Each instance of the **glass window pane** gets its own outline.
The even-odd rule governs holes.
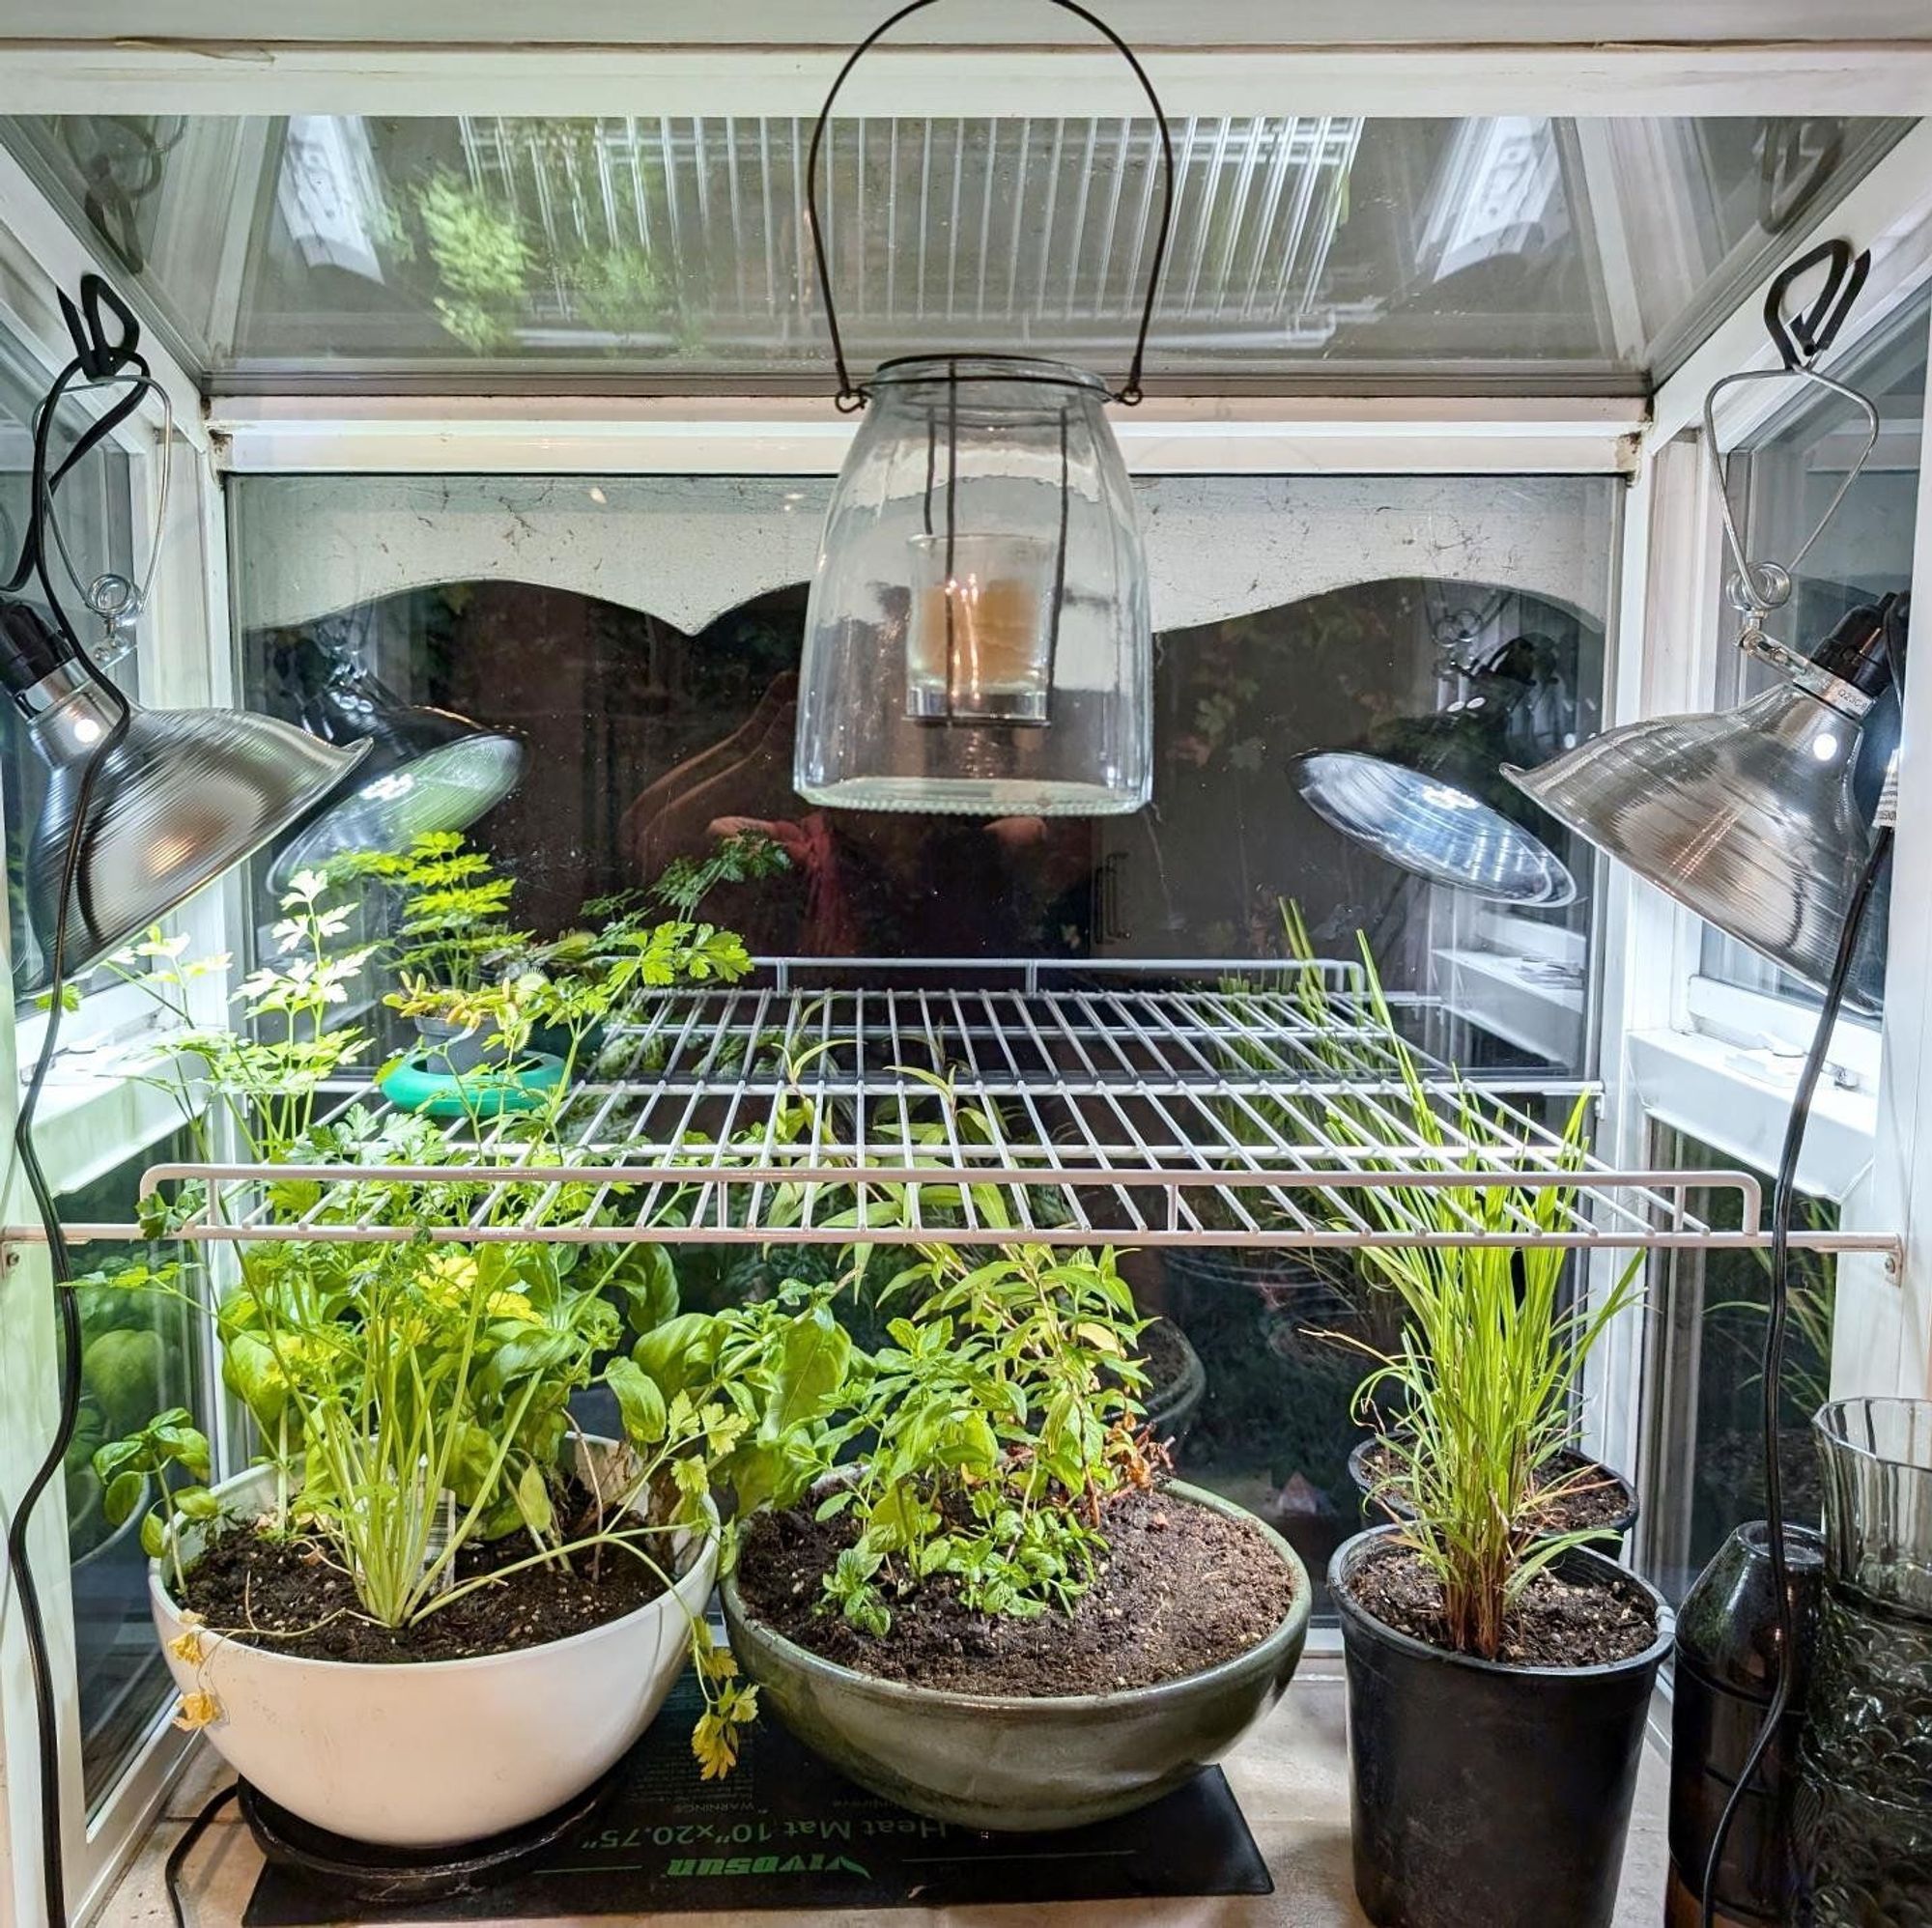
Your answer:
[[[1541,826],[1580,887],[1574,904],[1536,912],[1480,903],[1399,870],[1313,813],[1290,779],[1294,752],[1423,733],[1505,659],[1523,667],[1507,725],[1513,753],[1533,762],[1598,726],[1617,485],[1605,478],[1164,478],[1141,484],[1156,621],[1154,802],[1128,818],[996,820],[817,810],[790,787],[796,681],[809,571],[829,484],[806,478],[240,476],[230,484],[234,576],[247,698],[286,716],[328,667],[373,670],[399,696],[523,731],[530,752],[520,786],[472,831],[516,879],[515,922],[548,933],[568,927],[585,899],[645,883],[731,826],[766,825],[793,855],[789,873],[718,891],[704,908],[761,953],[837,959],[1164,960],[1198,971],[1284,955],[1283,899],[1302,905],[1321,954],[1349,959],[1368,932],[1408,1034],[1440,1063],[1537,1083],[1582,1074],[1591,890],[1588,851]],[[1393,1337],[1391,1305],[1351,1264],[1258,1252],[1143,1253],[1125,1262],[1143,1308],[1171,1322],[1155,1355],[1190,1409],[1180,1466],[1277,1519],[1319,1570],[1357,1516],[1347,1470],[1361,1357],[1336,1341]],[[677,1255],[695,1304],[825,1274],[824,1247],[761,1255],[709,1247]]]
[[[1868,395],[1879,412],[1881,432],[1872,455],[1796,572],[1791,602],[1766,627],[1778,638],[1809,655],[1850,609],[1910,590],[1926,385],[1928,299],[1920,298],[1834,376]],[[1754,561],[1793,557],[1820,521],[1868,435],[1862,415],[1839,397],[1798,390],[1799,402],[1727,464],[1727,484],[1745,551]],[[1701,968],[1707,977],[1813,1006],[1822,1001],[1819,992],[1708,925],[1703,932]],[[1869,817],[1900,733],[1899,694],[1889,689],[1866,721],[1854,787],[1861,808]],[[1760,661],[1726,646],[1719,655],[1719,707],[1727,707],[1776,684],[1777,673]],[[1890,886],[1888,878],[1867,915],[1884,944]],[[1726,601],[1718,616],[1719,637],[1734,638],[1740,618]]]
[[[739,118],[300,117],[270,121],[23,117],[0,123],[3,136],[153,299],[194,359],[228,388],[412,373],[488,388],[516,374],[632,386],[643,381],[824,387],[830,357],[800,210],[810,122]],[[1296,387],[1340,387],[1383,376],[1461,386],[1525,376],[1548,385],[1634,386],[1667,370],[1779,250],[1791,221],[1844,192],[1908,124],[1889,121],[1271,118],[1176,120],[1175,224],[1150,351],[1157,377],[1240,376]],[[855,366],[917,350],[1029,347],[1124,371],[1161,198],[1158,142],[1151,120],[836,120],[822,161],[829,255],[839,315]]]
[[[1644,1571],[1675,1604],[1736,1525],[1765,1516],[1760,1353],[1769,1308],[1769,1262],[1764,1251],[1683,1251],[1653,1254],[1647,1287],[1651,1331],[1646,1375],[1647,1486],[1642,1540]],[[1780,1466],[1786,1516],[1795,1522],[1818,1522],[1824,1498],[1808,1420],[1830,1396],[1835,1259],[1800,1250],[1791,1253],[1790,1318],[1781,1397]],[[1738,1161],[1686,1135],[1662,1131],[1658,1164],[1676,1170],[1737,1169]],[[1735,1192],[1690,1193],[1687,1207],[1719,1231],[1739,1225]],[[1832,1231],[1839,1226],[1839,1207],[1826,1200],[1801,1197],[1796,1224],[1803,1231]],[[1772,1177],[1760,1174],[1768,1199]]]
[[[202,1338],[198,1317],[187,1308],[159,1294],[79,1286],[83,1340],[81,1406],[65,1472],[84,1784],[90,1813],[101,1804],[174,1694],[148,1610],[147,1561],[138,1543],[142,1506],[121,1526],[110,1526],[102,1514],[100,1485],[90,1463],[96,1448],[133,1432],[172,1405],[202,1411]],[[133,1218],[140,1175],[154,1163],[194,1155],[185,1134],[141,1152],[59,1202],[69,1223],[126,1223]],[[74,1248],[77,1272],[109,1271],[131,1262],[162,1262],[168,1248],[92,1245]]]
[[[1289,766],[1297,751],[1377,743],[1393,753],[1505,661],[1522,665],[1501,753],[1533,763],[1597,727],[1616,486],[1604,478],[1155,478],[1139,486],[1154,585],[1156,769],[1152,808],[1122,819],[1060,819],[1030,842],[970,820],[812,810],[791,792],[792,685],[825,482],[812,478],[238,477],[231,486],[238,623],[250,699],[296,717],[302,689],[332,664],[371,670],[402,698],[524,733],[531,750],[519,789],[485,820],[481,834],[515,862],[526,920],[554,928],[586,898],[644,882],[731,817],[775,824],[805,854],[789,875],[722,909],[766,954],[1234,958],[1280,955],[1279,899],[1298,898],[1321,944],[1350,952],[1358,926],[1372,934],[1395,988],[1428,998],[1433,1048],[1463,1064],[1551,1063],[1581,1069],[1590,853],[1544,818],[1535,831],[1577,878],[1577,901],[1557,911],[1513,910],[1432,886],[1333,829],[1300,801]],[[1416,573],[1426,553],[1456,555],[1456,576]]]

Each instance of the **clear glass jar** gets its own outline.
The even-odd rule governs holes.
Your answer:
[[[992,355],[921,356],[886,363],[871,380],[867,409],[830,502],[807,615],[794,786],[810,802],[837,808],[1003,815],[1118,815],[1143,807],[1151,788],[1151,641],[1144,552],[1125,468],[1102,409],[1107,393],[1099,377],[1056,361]]]

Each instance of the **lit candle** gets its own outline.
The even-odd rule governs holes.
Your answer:
[[[1055,546],[1036,538],[956,534],[952,538],[934,534],[911,538],[916,558],[907,646],[908,714],[919,719],[1042,723],[1046,720],[1051,678]]]

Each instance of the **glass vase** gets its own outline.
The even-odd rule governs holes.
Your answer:
[[[1796,1834],[1811,1888],[1805,1920],[1819,1928],[1865,1928],[1932,1922],[1932,1403],[1894,1398],[1832,1402],[1813,1420],[1826,1476],[1826,1575],[1801,1758]]]
[[[1151,780],[1151,637],[1142,539],[1124,467],[1102,408],[1107,392],[1099,377],[1057,361],[986,355],[914,357],[883,365],[869,383],[867,408],[829,506],[807,614],[794,783],[808,801],[835,808],[1000,815],[1102,815],[1135,811],[1148,801]]]

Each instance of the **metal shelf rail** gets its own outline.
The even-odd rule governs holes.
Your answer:
[[[901,1242],[1267,1246],[1277,1248],[1557,1243],[1576,1248],[1760,1247],[1768,1243],[1759,1180],[1747,1171],[1616,1170],[1591,1157],[1577,1166],[1548,1119],[1593,1086],[1517,1072],[1459,1078],[1447,1064],[1411,1046],[1435,1126],[1420,1122],[1386,1030],[1351,966],[931,964],[821,967],[789,959],[745,987],[665,992],[604,1045],[543,1143],[497,1123],[458,1120],[443,1127],[428,1163],[344,1165],[156,1164],[143,1177],[143,1196],[201,1188],[178,1235],[189,1239],[399,1241],[419,1235],[421,1187],[443,1187],[430,1236],[456,1241],[846,1243],[862,1226]],[[1357,1193],[1389,1185],[1444,1194],[1440,1222],[1426,1231],[1389,1230],[1361,1209]],[[1899,1240],[1888,1233],[1804,1231],[1794,1245],[1898,1256]],[[1564,1195],[1553,1234],[1530,1222],[1519,1194],[1552,1189]],[[331,1116],[390,1109],[373,1085],[340,1091]],[[320,1187],[300,1210],[280,1208],[270,1185]],[[133,1238],[133,1226],[71,1227],[75,1238]],[[1475,1194],[1518,1193],[1484,1224]],[[1403,1029],[1427,1009],[1412,1000],[1396,1007]],[[1323,999],[1305,997],[1307,969],[1320,970]],[[1487,1121],[1466,1130],[1470,1093]]]

